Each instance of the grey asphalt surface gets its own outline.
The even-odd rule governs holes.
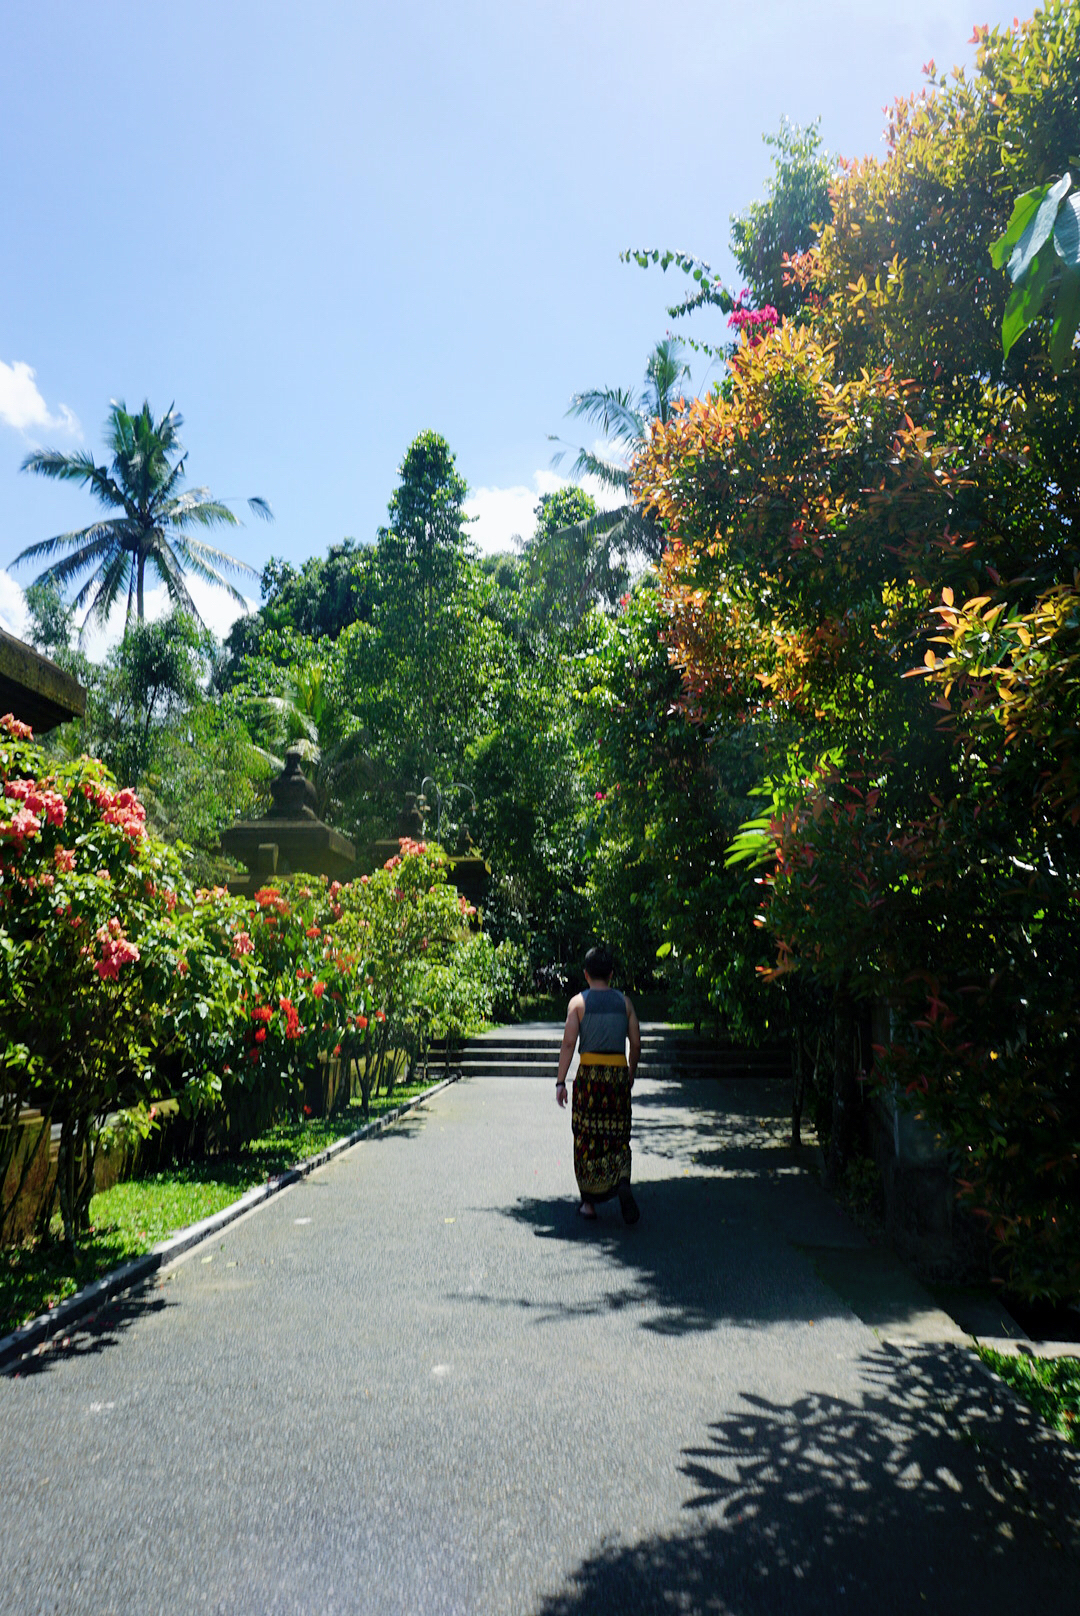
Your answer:
[[[1080,1564],[1080,1464],[955,1340],[931,1340],[933,1317],[904,1302],[876,1334],[819,1274],[867,1260],[866,1246],[784,1148],[782,1084],[643,1082],[635,1092],[635,1178],[643,1220],[627,1230],[610,1204],[593,1227],[576,1217],[569,1120],[547,1079],[483,1079],[457,1083],[395,1129],[350,1151],[194,1252],[155,1282],[0,1381],[0,1607],[6,1613],[503,1613],[566,1616],[676,1612],[1074,1612]]]

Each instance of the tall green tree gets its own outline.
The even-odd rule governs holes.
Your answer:
[[[464,504],[468,489],[446,440],[434,431],[425,431],[412,442],[399,471],[399,485],[389,501],[389,522],[379,533],[377,546],[383,614],[403,649],[410,647],[420,701],[420,737],[423,756],[432,758],[436,745],[438,695],[434,676],[454,627],[455,601],[470,552]]]
[[[542,632],[550,638],[572,636],[592,606],[598,605],[612,609],[629,585],[628,569],[610,544],[610,534],[598,529],[596,501],[583,489],[572,485],[541,496],[535,510],[536,526],[524,549],[522,561],[531,609]]]
[[[806,251],[815,243],[820,228],[832,218],[829,191],[831,168],[829,156],[822,144],[817,123],[803,127],[783,119],[777,134],[762,137],[773,152],[773,174],[766,183],[765,195],[731,218],[731,247],[754,307],[773,306],[781,316],[794,317],[806,301],[807,289],[792,281],[784,260]]]
[[[21,470],[87,487],[108,514],[84,528],[57,535],[24,548],[15,564],[61,555],[38,575],[38,582],[52,581],[61,589],[84,577],[74,601],[76,610],[88,605],[87,620],[105,621],[124,590],[127,594],[127,619],[143,620],[146,567],[165,584],[172,605],[202,624],[184,578],[190,572],[242,602],[243,596],[220,569],[254,577],[253,568],[195,536],[200,530],[237,525],[239,520],[227,504],[213,498],[205,487],[183,489],[187,458],[178,436],[183,417],[172,407],[156,421],[147,401],[136,415],[128,412],[123,402],[113,401],[107,418],[105,440],[112,457],[110,465],[99,465],[87,451],[34,450],[24,458]],[[271,519],[271,509],[263,498],[248,499],[249,508],[262,519]]]

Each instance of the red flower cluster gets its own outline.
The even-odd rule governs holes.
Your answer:
[[[146,811],[136,794],[127,787],[114,793],[106,787],[93,782],[85,782],[82,788],[86,796],[96,807],[103,823],[118,826],[128,837],[133,844],[144,834]]]
[[[21,853],[26,842],[40,832],[41,826],[40,820],[27,806],[18,809],[11,820],[0,825],[0,844],[5,839],[10,841],[16,853]]]
[[[4,730],[15,739],[32,740],[33,734],[32,727],[15,719],[10,712],[0,717],[0,729]]]
[[[285,1039],[296,1039],[300,1037],[304,1029],[300,1025],[298,1012],[292,1002],[287,997],[280,997],[280,1007],[286,1018]]]
[[[10,780],[5,782],[4,791],[6,797],[21,801],[27,810],[40,818],[43,814],[51,825],[58,827],[63,825],[66,815],[66,802],[61,794],[45,785],[32,780]]]
[[[289,904],[277,888],[269,887],[259,888],[254,895],[254,901],[259,908],[265,911],[269,910],[284,915],[289,914]]]
[[[97,930],[96,937],[102,948],[102,958],[95,963],[95,969],[101,980],[117,980],[122,965],[138,961],[141,954],[137,946],[124,937],[121,921],[115,916],[108,923]]]
[[[245,929],[236,933],[233,940],[232,955],[236,958],[253,953],[254,949],[254,943],[249,933]]]

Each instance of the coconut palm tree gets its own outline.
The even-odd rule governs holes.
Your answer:
[[[86,485],[109,514],[82,529],[61,534],[27,547],[15,559],[16,564],[68,552],[41,571],[35,582],[51,582],[61,589],[88,573],[72,603],[76,609],[88,606],[83,628],[92,619],[104,622],[124,589],[127,593],[127,622],[131,619],[133,602],[139,622],[144,619],[144,583],[147,564],[164,583],[174,608],[180,608],[202,624],[185,582],[185,571],[227,591],[239,603],[245,597],[221,575],[220,568],[255,578],[255,569],[196,537],[196,529],[238,525],[238,518],[226,504],[212,498],[207,488],[180,489],[186,473],[186,456],[178,436],[183,417],[173,407],[155,422],[148,401],[132,416],[121,401],[112,401],[107,417],[105,442],[112,455],[111,467],[97,465],[92,455],[84,451],[68,454],[53,450],[35,450],[25,457],[21,469],[59,480]],[[266,501],[253,497],[247,503],[255,514],[270,521],[273,515]]]
[[[663,547],[662,535],[656,521],[631,502],[631,464],[635,450],[647,440],[653,420],[666,424],[681,398],[680,384],[691,372],[682,359],[683,342],[669,335],[656,344],[646,366],[644,387],[636,397],[632,389],[615,388],[593,389],[573,396],[568,415],[598,425],[608,446],[622,446],[625,454],[618,460],[581,447],[569,471],[572,477],[592,476],[605,488],[622,495],[622,503],[579,524],[583,536],[593,540],[606,535],[607,547],[628,557],[636,553],[656,561]],[[565,453],[564,449],[553,457],[553,465],[559,465]]]

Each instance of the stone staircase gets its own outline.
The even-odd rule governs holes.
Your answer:
[[[779,1042],[752,1049],[737,1047],[728,1040],[703,1038],[653,1022],[642,1026],[642,1053],[638,1076],[645,1078],[704,1078],[789,1077],[790,1061],[786,1044]],[[563,1028],[559,1023],[534,1023],[497,1029],[470,1039],[450,1053],[449,1068],[464,1077],[544,1078],[554,1083]],[[429,1057],[429,1069],[434,1073],[446,1064],[446,1051],[441,1045],[433,1045]]]

